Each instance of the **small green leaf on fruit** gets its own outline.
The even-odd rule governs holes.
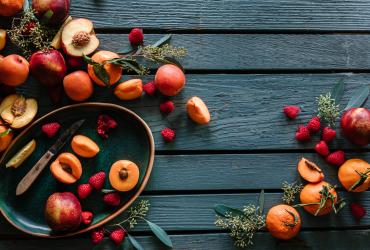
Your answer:
[[[43,16],[42,15],[41,23],[46,24],[48,24],[53,15],[54,14],[52,10],[47,10],[49,11],[45,12]]]
[[[13,129],[9,128],[7,130],[1,133],[0,132],[0,137],[3,137],[8,135],[12,130]]]
[[[147,220],[146,221],[149,226],[151,230],[162,243],[169,247],[173,248],[173,245],[171,240],[167,233],[160,227],[154,223],[151,222]]]
[[[238,209],[234,208],[221,204],[218,204],[214,206],[214,209],[217,214],[224,217],[228,214],[230,214],[234,216],[242,216],[244,215],[243,211],[242,211]]]
[[[363,106],[369,95],[369,86],[367,85],[365,85],[360,88],[354,91],[354,92],[347,105],[344,110],[347,110],[351,108],[357,108]]]
[[[110,78],[108,74],[103,65],[100,65],[94,64],[93,67],[94,72],[97,77],[106,85],[109,86]]]

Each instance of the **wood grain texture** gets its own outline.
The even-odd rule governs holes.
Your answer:
[[[335,83],[342,79],[346,81],[346,90],[342,102],[344,107],[348,101],[349,97],[354,90],[362,85],[370,83],[370,74],[322,74],[264,75],[219,75],[187,75],[187,84],[184,90],[173,99],[177,110],[168,116],[161,115],[159,108],[160,98],[144,96],[139,100],[128,102],[120,101],[113,95],[111,90],[97,87],[91,101],[112,102],[130,108],[144,118],[151,128],[154,134],[157,149],[162,150],[249,150],[272,149],[282,150],[289,149],[311,149],[319,140],[319,136],[315,136],[311,143],[298,143],[294,138],[297,125],[306,123],[315,113],[316,105],[315,101],[316,97],[329,91]],[[202,126],[194,124],[187,116],[185,109],[185,104],[189,97],[196,95],[204,99],[210,110],[212,119],[209,125]],[[31,80],[20,88],[19,92],[33,97],[44,96],[46,98],[39,99],[39,116],[55,108],[46,97],[47,90]],[[288,122],[281,109],[286,105],[299,105],[303,110],[297,120]],[[166,127],[173,127],[176,131],[176,140],[172,143],[164,143],[159,132]],[[332,144],[332,148],[350,148],[354,147],[338,135],[338,139]],[[154,78],[149,76],[146,81]],[[369,107],[369,102],[364,106]],[[122,79],[128,79],[125,75]],[[66,101],[62,105],[70,103]]]
[[[92,19],[98,28],[124,28],[141,27],[155,29],[218,29],[241,30],[368,30],[370,23],[370,3],[365,0],[339,1],[307,1],[285,0],[267,0],[263,1],[255,0],[248,1],[238,0],[229,1],[213,0],[186,0],[179,2],[162,2],[155,0],[136,1],[132,0],[127,1],[123,4],[118,0],[94,1],[72,0],[71,12],[72,16],[86,17]]]
[[[314,232],[308,231],[300,232],[296,238],[288,241],[280,241],[273,238],[266,232],[257,233],[254,238],[254,245],[248,248],[258,250],[267,249],[271,250],[276,249],[296,250],[311,249],[332,249],[335,241],[335,250],[343,250],[352,249],[354,250],[367,249],[368,245],[368,238],[370,235],[370,230],[348,230],[346,231],[318,231]],[[42,249],[65,250],[67,246],[69,250],[91,250],[93,246],[89,239],[85,238],[77,239],[47,240],[34,239],[20,240],[19,239],[5,240],[0,240],[0,248],[10,250],[37,250]],[[181,250],[202,250],[206,249],[221,250],[229,249],[230,250],[236,250],[231,239],[226,233],[214,234],[178,234],[170,236],[174,245],[174,249]],[[154,236],[134,236],[145,249],[161,250],[166,249]],[[111,249],[115,249],[114,245],[109,240],[105,240],[101,245],[95,248],[96,250]]]
[[[214,225],[215,215],[213,208],[215,204],[226,204],[233,207],[240,208],[247,204],[256,204],[259,193],[241,193],[239,194],[211,194],[189,195],[142,195],[141,198],[150,200],[151,208],[148,214],[147,219],[159,225],[167,231],[175,232],[178,231],[198,231],[221,230]],[[355,220],[351,214],[348,207],[345,207],[338,216],[333,214],[327,216],[317,217],[307,213],[301,209],[299,210],[302,220],[302,229],[330,229],[334,230],[338,228],[345,229],[356,229],[367,227],[370,223],[370,219],[367,215],[359,221]],[[339,192],[339,197],[346,198],[349,203],[354,201],[362,203],[368,212],[370,208],[370,192],[366,192],[361,194],[353,194],[349,195],[345,192]],[[265,193],[265,212],[271,207],[282,202],[281,199],[281,193]],[[4,236],[19,235],[25,235],[15,229],[1,218],[0,223],[0,235]],[[134,231],[149,232],[148,226],[143,223],[139,223]],[[108,224],[121,221],[127,216],[124,213]]]

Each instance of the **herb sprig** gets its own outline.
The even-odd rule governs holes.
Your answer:
[[[300,184],[295,183],[297,182],[289,183],[285,181],[282,184],[283,195],[282,200],[284,202],[289,205],[293,203],[295,201],[296,195],[300,193],[303,188],[303,186],[304,185]]]

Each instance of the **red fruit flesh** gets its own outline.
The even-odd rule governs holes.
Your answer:
[[[343,114],[341,121],[341,126],[343,135],[350,141],[355,144],[361,146],[367,146],[370,142],[370,110],[365,108],[352,108]]]
[[[80,203],[75,195],[69,192],[65,192],[63,193],[55,193],[50,196],[49,197],[46,203],[45,210],[45,215],[46,221],[52,230],[57,231],[68,231],[76,229],[80,225],[81,221],[81,214],[82,212]]]
[[[44,52],[40,51],[36,52],[31,56],[30,61],[30,70],[34,78],[44,85],[50,87],[54,86],[61,85],[64,77],[66,75],[67,69],[65,61],[62,55],[59,51],[55,50],[51,50]]]
[[[67,18],[69,13],[70,1],[68,0],[33,0],[32,3],[32,8],[37,12],[35,13],[39,20],[43,20],[44,15],[49,11],[52,11],[52,15],[48,21],[47,22],[48,25],[52,26],[56,26],[63,23],[66,18]]]

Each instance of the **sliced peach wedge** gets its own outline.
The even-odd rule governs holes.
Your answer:
[[[81,18],[70,21],[64,27],[62,31],[61,38],[61,42],[63,50],[67,55],[71,56],[80,57],[84,55],[88,55],[92,53],[96,50],[99,45],[99,41],[95,34],[93,27],[93,23],[90,20]]]
[[[299,162],[297,167],[300,175],[303,179],[311,183],[316,183],[321,181],[324,179],[324,175],[321,169],[314,163],[310,161],[305,158],[302,158]]]

